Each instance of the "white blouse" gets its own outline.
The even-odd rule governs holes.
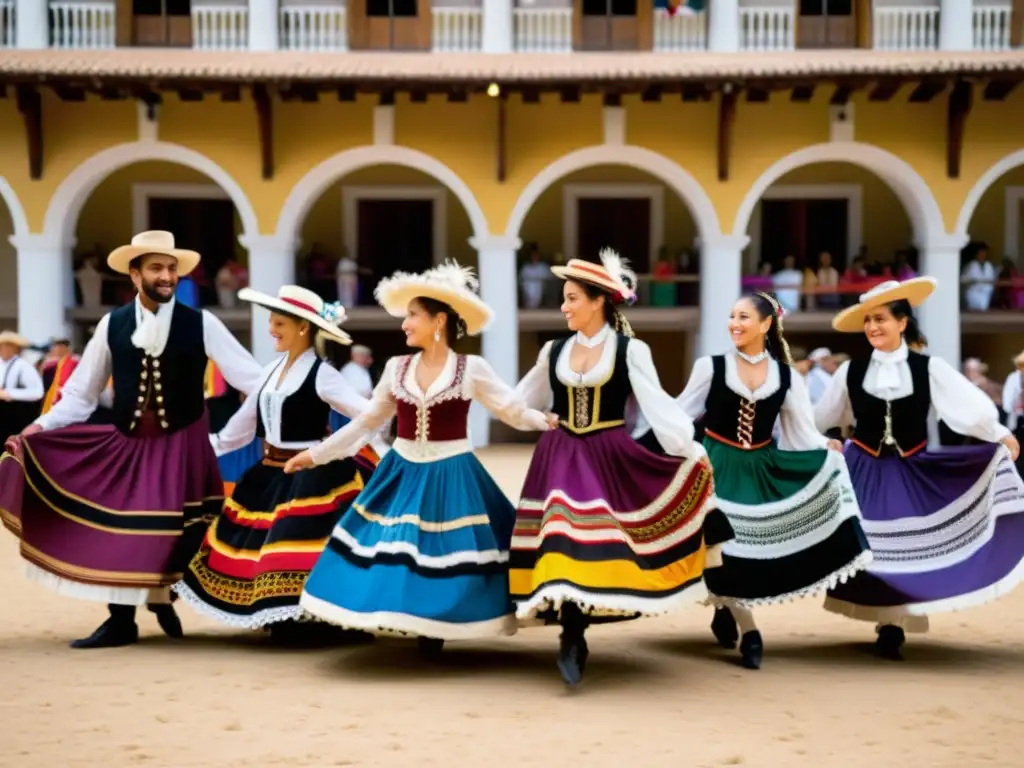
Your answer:
[[[211,442],[218,456],[228,453],[248,445],[257,434],[257,414],[262,422],[266,442],[275,447],[286,450],[301,450],[316,445],[318,441],[300,442],[284,442],[281,438],[281,416],[283,403],[302,386],[317,358],[313,349],[309,349],[297,358],[282,380],[280,374],[286,359],[283,355],[264,368],[259,384],[259,395],[249,396],[220,432],[211,436]],[[352,386],[337,370],[326,364],[321,364],[316,374],[315,389],[321,400],[350,418],[355,418],[370,405],[370,401],[358,395]]]
[[[815,426],[813,409],[805,379],[791,368],[790,383],[778,417],[779,433],[778,445],[783,450],[798,451],[828,448],[828,440]],[[705,356],[696,361],[685,389],[676,401],[691,418],[696,419],[704,412],[713,377],[713,358]],[[777,392],[781,385],[779,362],[769,358],[766,379],[756,390],[751,390],[743,383],[738,374],[735,354],[726,354],[725,359],[725,384],[732,391],[741,397],[754,402],[764,400]]]
[[[988,396],[941,358],[930,356],[928,366],[931,405],[937,416],[955,432],[989,442],[998,442],[1010,434],[1009,430],[999,422],[998,409]],[[895,400],[914,394],[906,344],[902,344],[898,349],[892,352],[873,351],[862,386],[868,394],[886,400]],[[830,385],[814,409],[815,421],[819,430],[852,424],[853,416],[848,393],[847,379],[849,362],[842,364],[834,375]]]
[[[6,391],[14,402],[35,402],[43,399],[45,392],[43,381],[39,373],[34,367],[21,357],[16,356],[7,361],[0,360],[0,388]]]
[[[545,414],[530,408],[517,391],[502,381],[484,359],[475,355],[467,355],[460,397],[469,400],[477,400],[503,422],[520,431],[547,431],[549,427]],[[402,358],[396,357],[388,361],[366,409],[337,432],[311,449],[312,458],[317,465],[356,454],[378,429],[395,415],[397,406],[393,388]],[[450,351],[445,367],[424,393],[416,382],[416,372],[422,353],[416,353],[408,366],[403,384],[405,391],[414,398],[419,408],[430,408],[434,399],[450,388],[457,374],[457,354]],[[439,460],[470,451],[471,445],[468,439],[441,441],[421,441],[397,438],[391,447],[405,459],[418,462]]]
[[[703,451],[693,440],[694,430],[693,421],[662,388],[648,345],[634,337],[627,347],[626,361],[631,389],[644,422],[650,425],[662,447],[669,455],[691,457]],[[611,374],[615,363],[618,338],[606,324],[594,337],[588,338],[579,332],[565,344],[556,363],[555,374],[559,381],[568,387],[593,387],[607,380]],[[549,376],[549,360],[553,342],[548,342],[542,347],[535,365],[518,384],[517,390],[531,407],[547,410],[551,407],[553,396]],[[571,370],[570,363],[572,350],[577,343],[591,348],[603,343],[602,355],[596,365],[584,374]],[[639,424],[634,430],[634,437],[646,430],[646,424]]]

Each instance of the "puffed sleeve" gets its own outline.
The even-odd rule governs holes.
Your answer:
[[[549,374],[549,368],[550,354],[553,342],[549,341],[543,345],[538,356],[536,363],[517,385],[516,391],[524,400],[528,407],[540,410],[545,410],[551,407],[552,397]]]
[[[814,410],[804,378],[791,368],[791,383],[785,397],[779,417],[779,447],[784,450],[800,451],[828,448],[828,439],[817,428],[815,424]]]
[[[685,387],[683,391],[676,400],[679,405],[687,416],[694,420],[698,419],[704,412],[713,377],[713,366],[711,357],[705,356],[696,360]]]
[[[486,360],[478,356],[470,356],[468,373],[472,382],[474,397],[501,421],[520,431],[547,431],[549,427],[545,414],[538,410],[529,407],[525,398],[517,388],[513,388],[500,379]]]
[[[373,440],[381,427],[389,421],[396,413],[396,404],[392,391],[392,385],[398,363],[396,358],[392,358],[388,362],[368,404],[367,408],[342,428],[309,450],[315,464],[320,465],[335,460],[352,456]]]
[[[631,339],[627,351],[627,365],[631,387],[639,409],[647,423],[651,426],[659,443],[667,454],[674,456],[692,456],[700,451],[693,441],[694,431],[693,420],[688,416],[674,399],[663,390],[648,345],[636,339]]]
[[[939,419],[946,423],[955,432],[989,442],[999,442],[1012,433],[1000,423],[998,411],[994,402],[979,388],[941,358],[930,356],[929,361],[929,382],[932,404]]]
[[[853,423],[852,410],[849,401],[847,382],[849,362],[844,362],[835,373],[818,403],[813,406],[814,420],[816,429],[822,433],[834,427],[845,427]]]

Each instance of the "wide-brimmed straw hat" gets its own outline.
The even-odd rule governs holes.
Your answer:
[[[13,331],[9,330],[0,331],[0,344],[11,344],[21,349],[25,349],[32,346],[30,341]]]
[[[608,248],[599,251],[600,264],[576,258],[572,259],[564,266],[551,266],[552,272],[560,278],[593,285],[608,293],[614,303],[622,303],[631,304],[636,298],[636,274],[629,269],[629,262],[612,249]]]
[[[285,285],[279,289],[276,297],[248,288],[241,289],[237,294],[240,300],[255,304],[272,311],[288,315],[308,321],[333,340],[346,345],[351,344],[351,337],[338,327],[346,318],[345,308],[338,303],[325,303],[321,297],[314,292],[294,285]]]
[[[117,273],[128,274],[130,261],[138,257],[149,254],[160,254],[174,257],[177,261],[177,275],[184,276],[190,274],[200,262],[201,258],[199,252],[176,248],[173,233],[161,230],[140,232],[133,237],[130,245],[119,247],[110,253],[107,260],[108,266]]]
[[[883,282],[860,296],[859,303],[840,312],[833,318],[832,327],[837,331],[847,333],[863,331],[864,318],[870,311],[898,300],[907,300],[913,308],[923,303],[937,287],[937,281],[931,277],[916,277],[901,282],[895,280]]]
[[[445,303],[453,309],[465,323],[467,335],[475,335],[486,328],[493,318],[493,310],[477,295],[478,282],[472,268],[460,266],[457,262],[451,260],[419,274],[396,272],[390,277],[380,281],[374,291],[375,299],[393,317],[405,317],[410,303],[413,299],[424,297]]]

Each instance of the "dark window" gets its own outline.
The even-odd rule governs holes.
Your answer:
[[[625,16],[629,17],[637,15],[637,0],[583,0],[582,5],[582,11],[584,16]]]
[[[417,17],[417,0],[367,0],[367,16],[388,18],[395,17]]]
[[[849,16],[853,14],[853,0],[800,0],[800,15],[805,16]]]

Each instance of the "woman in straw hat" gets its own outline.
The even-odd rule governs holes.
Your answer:
[[[369,482],[343,516],[305,586],[301,604],[311,615],[353,629],[397,632],[418,636],[421,650],[430,655],[439,652],[445,640],[508,634],[515,629],[508,593],[508,549],[514,517],[513,507],[471,451],[467,425],[471,401],[478,400],[505,423],[522,430],[548,430],[546,414],[530,409],[482,358],[452,351],[459,337],[478,334],[490,320],[493,312],[475,293],[477,282],[471,270],[449,262],[418,275],[399,272],[377,284],[375,297],[391,316],[400,317],[407,344],[419,352],[388,360],[368,409],[321,444],[290,459],[285,471],[295,471],[355,454],[397,412],[397,439]]]
[[[5,440],[8,436],[17,434],[39,416],[45,393],[43,380],[37,370],[21,356],[23,351],[31,346],[29,341],[13,331],[7,330],[0,332],[0,438]]]
[[[558,666],[568,685],[579,684],[589,654],[584,632],[590,624],[661,613],[706,596],[701,581],[706,562],[716,555],[707,550],[732,535],[722,516],[715,531],[704,526],[713,494],[711,472],[700,446],[693,442],[694,423],[661,388],[648,345],[634,338],[630,325],[615,306],[635,299],[635,276],[615,251],[603,250],[599,264],[576,259],[552,270],[564,282],[562,311],[573,335],[544,345],[534,367],[517,388],[533,407],[553,406],[560,428],[543,436],[532,459],[518,507],[511,556],[511,588],[520,621],[558,622],[562,627]],[[670,456],[656,455],[635,441],[625,426],[627,403],[634,401]]]
[[[1012,464],[1020,452],[1018,442],[999,421],[994,402],[946,362],[911,350],[923,341],[913,312],[936,288],[934,278],[920,277],[901,282],[887,281],[861,296],[858,304],[837,314],[832,324],[840,332],[865,334],[874,351],[841,366],[814,411],[818,430],[855,423],[845,454],[874,558],[867,570],[829,592],[825,608],[854,618],[878,623],[877,653],[887,658],[900,659],[906,631],[927,631],[929,614],[980,605],[1007,593],[1024,575],[1024,483]],[[987,442],[983,445],[928,451],[928,417],[931,409],[955,431]]]
[[[370,406],[335,369],[321,360],[325,342],[351,344],[351,339],[339,326],[346,314],[339,304],[325,304],[317,294],[297,286],[282,286],[275,297],[248,288],[240,290],[239,299],[270,309],[269,332],[280,355],[264,369],[258,389],[211,440],[219,457],[228,454],[258,438],[262,440],[262,459],[244,473],[175,590],[198,611],[228,626],[254,629],[269,626],[272,634],[285,641],[301,633],[299,601],[304,584],[338,520],[371,476],[378,458],[368,446],[355,457],[336,460],[295,476],[282,471],[286,461],[325,437],[332,408],[354,417]]]
[[[706,582],[717,607],[711,629],[722,647],[734,648],[741,632],[740,651],[743,665],[750,669],[760,668],[764,644],[751,613],[753,607],[819,594],[862,569],[872,558],[860,524],[860,513],[839,444],[818,432],[805,378],[795,373],[783,330],[783,309],[772,295],[757,290],[737,300],[727,322],[735,349],[728,354],[699,358],[678,401],[689,417],[703,419],[704,445],[715,474],[716,500],[736,533],[723,547],[723,566],[707,572]],[[778,439],[773,439],[773,429],[778,422]]]

